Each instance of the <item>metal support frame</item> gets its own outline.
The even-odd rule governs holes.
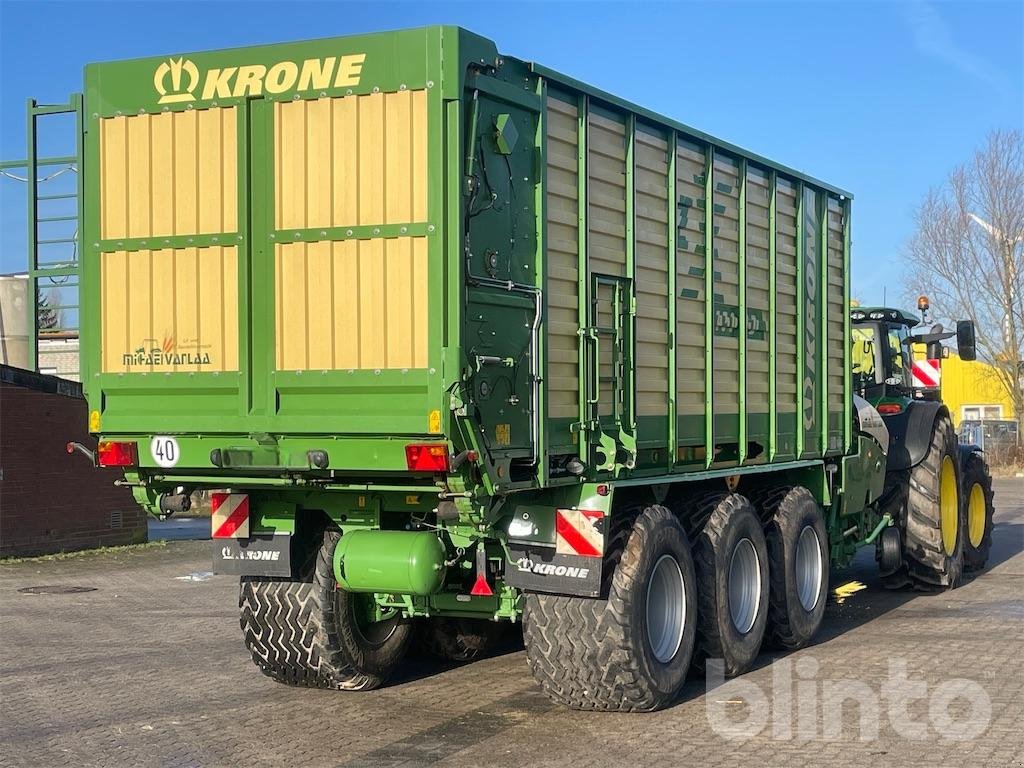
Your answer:
[[[828,271],[829,267],[828,248],[828,216],[829,194],[822,192],[814,193],[818,199],[817,209],[820,213],[819,224],[819,309],[820,338],[818,375],[820,420],[821,455],[825,456],[829,449],[829,395],[828,386],[829,360],[829,345],[828,306],[829,292]]]
[[[25,168],[27,232],[26,244],[29,299],[27,305],[28,354],[31,370],[38,371],[39,335],[40,331],[38,319],[40,281],[62,279],[62,285],[80,292],[81,284],[80,255],[83,251],[83,234],[79,225],[72,237],[47,237],[42,235],[39,225],[81,221],[84,193],[81,169],[83,152],[83,135],[82,94],[73,93],[65,104],[44,105],[31,98],[26,103],[26,159],[0,163],[0,170]],[[75,113],[75,155],[38,157],[37,121],[40,116]],[[77,173],[75,193],[39,195],[40,168],[64,165],[73,167]],[[73,244],[75,257],[65,260],[40,262],[39,246]],[[75,214],[40,216],[39,203],[57,200],[75,200]],[[80,310],[80,300],[70,304],[62,303],[50,308],[56,310]]]
[[[545,302],[537,334],[538,356],[540,367],[538,374],[543,382],[548,376],[548,352],[547,343],[548,313],[546,304],[548,300],[548,279],[546,254],[548,241],[547,222],[547,198],[546,191],[548,187],[547,172],[547,107],[541,109],[538,116],[535,143],[539,153],[539,182],[536,188],[534,201],[537,219],[537,248],[535,258],[535,275]],[[539,457],[537,479],[540,486],[546,486],[549,482],[549,449],[547,399],[547,386],[539,386],[537,400],[533,405],[539,415],[539,424],[537,452]],[[548,100],[546,79],[537,77],[535,91],[540,103],[547,106]]]
[[[710,467],[714,458],[714,399],[713,395],[714,373],[713,354],[714,286],[714,175],[715,146],[709,143],[706,148],[705,195],[705,264],[704,269],[705,291],[705,375],[704,388],[705,410],[705,468]]]
[[[678,254],[677,245],[678,218],[677,179],[677,133],[673,130],[667,134],[668,169],[667,212],[668,225],[667,238],[668,280],[668,348],[667,352],[668,370],[668,413],[667,434],[669,450],[667,461],[667,470],[672,471],[678,458],[678,408],[677,351],[676,336],[678,300],[677,267]]]
[[[626,297],[630,305],[624,308],[625,322],[628,326],[623,343],[631,346],[627,349],[622,350],[624,359],[630,362],[624,368],[622,414],[619,430],[628,434],[627,441],[635,436],[637,431],[636,378],[636,320],[635,316],[636,300],[636,240],[635,219],[636,171],[636,116],[631,112],[627,117],[625,126],[626,136],[625,180],[626,184],[625,215],[625,240],[626,244],[625,265],[625,273],[631,284],[631,288]]]
[[[768,461],[773,461],[778,451],[778,420],[776,404],[777,394],[777,235],[777,190],[778,180],[777,173],[774,169],[769,172],[770,195],[769,204],[769,312],[768,342],[769,346],[769,450]]]
[[[747,172],[747,160],[741,157],[739,165],[738,226],[738,313],[739,319],[738,340],[738,463],[743,464],[747,457],[747,433],[748,429],[747,394],[747,343],[748,342],[746,280],[747,265],[746,240]]]
[[[803,382],[805,361],[804,356],[805,322],[806,313],[805,309],[804,266],[805,251],[804,212],[804,182],[798,181],[796,185],[796,225],[795,230],[796,262],[796,383],[795,436],[795,457],[799,459],[803,458],[805,437],[803,422]]]
[[[851,452],[853,440],[852,424],[850,416],[852,412],[852,382],[849,373],[851,369],[850,288],[850,259],[851,251],[850,228],[851,201],[850,197],[844,197],[842,201],[843,219],[843,260],[844,282],[843,318],[844,326],[844,347],[843,351],[844,361],[844,409],[843,413],[844,453]]]
[[[588,171],[587,162],[588,146],[589,100],[587,95],[580,94],[577,101],[577,255],[578,325],[581,335],[579,341],[579,450],[581,461],[589,463],[591,442],[587,426],[590,419],[589,388],[591,383],[587,380],[588,366],[588,340],[582,335],[589,322],[589,288],[587,276],[588,258],[588,227],[587,214],[589,197],[588,192]]]

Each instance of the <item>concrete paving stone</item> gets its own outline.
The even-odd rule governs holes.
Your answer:
[[[460,667],[409,659],[386,688],[357,694],[287,688],[259,674],[242,645],[237,616],[237,579],[220,575],[201,582],[178,578],[210,569],[209,542],[172,542],[163,547],[0,566],[0,768],[31,766],[386,766],[678,766],[800,766],[949,765],[1024,766],[1024,480],[996,480],[997,525],[990,567],[950,593],[885,592],[879,585],[871,551],[864,552],[846,572],[832,574],[834,584],[855,578],[868,586],[840,603],[829,602],[824,627],[812,646],[791,654],[765,653],[739,683],[768,704],[763,726],[740,736],[725,734],[714,711],[734,724],[752,713],[734,689],[707,690],[703,680],[690,680],[675,706],[656,714],[638,715],[569,712],[548,702],[530,677],[521,643],[514,634],[487,658]],[[908,681],[900,690],[923,684],[930,695],[909,703],[907,728],[894,721],[883,693],[892,662],[902,663]],[[22,587],[61,584],[95,588],[75,594],[21,594]],[[943,720],[977,732],[962,742],[935,725]],[[851,684],[869,692],[867,706],[843,697]],[[878,705],[877,732],[863,726],[872,700]]]

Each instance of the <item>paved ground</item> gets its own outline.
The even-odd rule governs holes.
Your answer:
[[[511,638],[498,655],[453,669],[411,660],[389,687],[361,695],[279,687],[256,671],[241,644],[235,610],[236,580],[220,576],[208,578],[207,542],[182,542],[132,553],[0,566],[0,765],[261,766],[292,765],[397,766],[440,763],[447,765],[678,765],[719,766],[1024,765],[1024,481],[998,481],[996,542],[990,569],[950,594],[885,593],[878,588],[870,555],[834,580],[861,579],[868,587],[829,607],[825,627],[815,646],[774,660],[768,657],[736,687],[705,691],[703,680],[691,683],[677,706],[653,715],[578,714],[551,706],[532,682],[521,647]],[[858,720],[856,706],[833,711],[851,681],[858,681],[861,711],[879,717]],[[21,587],[72,584],[96,589],[76,594],[24,594]],[[909,705],[906,716],[892,706],[893,695],[914,692],[915,685],[929,694]],[[761,696],[775,708],[762,727],[755,704]],[[890,684],[890,661],[905,665],[906,680]],[[729,736],[729,725],[746,721],[747,733]]]

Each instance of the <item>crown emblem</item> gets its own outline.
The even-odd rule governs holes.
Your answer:
[[[178,59],[170,58],[159,65],[154,74],[154,87],[160,95],[158,103],[176,103],[193,100],[193,92],[198,84],[199,76],[198,67],[190,60],[180,56]],[[183,75],[187,75],[187,86],[185,85]],[[168,90],[168,78],[171,83]]]

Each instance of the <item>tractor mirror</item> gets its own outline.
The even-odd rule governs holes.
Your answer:
[[[960,358],[965,361],[973,361],[977,359],[976,350],[975,327],[973,322],[968,320],[957,321],[957,345]]]

